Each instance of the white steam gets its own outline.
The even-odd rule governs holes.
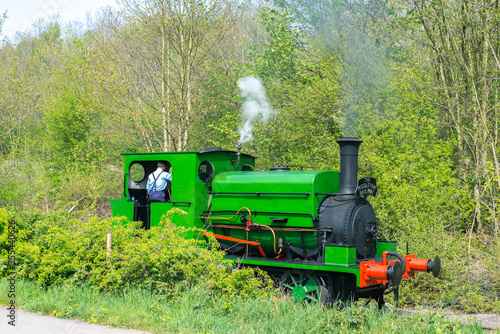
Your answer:
[[[270,117],[274,115],[275,111],[268,102],[266,96],[263,84],[261,78],[249,77],[245,77],[238,80],[238,84],[240,91],[240,95],[244,102],[241,108],[242,110],[242,124],[239,128],[240,138],[241,143],[244,143],[253,139],[252,131],[253,129],[253,124],[259,119],[265,122]]]

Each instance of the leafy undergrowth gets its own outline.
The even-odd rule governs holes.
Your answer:
[[[468,326],[458,322],[448,322],[440,313],[408,315],[396,310],[378,311],[375,305],[366,306],[362,303],[348,307],[341,308],[337,307],[327,308],[320,305],[307,305],[273,297],[261,298],[233,296],[219,293],[212,293],[199,286],[191,288],[176,296],[154,293],[149,290],[134,287],[108,292],[101,292],[97,289],[84,286],[77,287],[67,284],[53,286],[44,290],[35,282],[21,280],[16,283],[16,305],[20,308],[62,318],[72,318],[94,323],[126,328],[133,328],[158,333],[274,333],[394,333],[483,333],[480,325]],[[8,304],[7,293],[10,284],[3,280],[0,284],[0,304]]]
[[[424,258],[433,259],[435,255],[439,255],[442,262],[441,272],[436,279],[432,274],[422,273],[417,273],[414,278],[403,280],[401,292],[401,305],[411,306],[440,307],[466,313],[500,313],[500,277],[498,269],[500,264],[500,246],[494,242],[482,240],[476,240],[470,254],[467,251],[469,241],[462,237],[443,237],[433,237],[439,239],[432,248],[423,241],[412,251]],[[422,236],[421,240],[434,240],[430,234],[420,232]],[[418,245],[417,240],[411,244]],[[440,235],[438,231],[433,235]],[[428,250],[434,248],[433,252]],[[403,249],[398,250],[403,253]]]
[[[159,225],[147,230],[141,229],[141,222],[131,222],[118,218],[104,220],[96,217],[84,221],[62,212],[43,214],[21,214],[0,208],[0,277],[11,276],[12,269],[7,259],[10,250],[9,237],[9,223],[15,220],[15,270],[17,279],[35,280],[42,288],[62,284],[87,285],[102,291],[113,291],[131,287],[149,289],[166,294],[176,295],[190,286],[201,286],[210,291],[230,295],[264,297],[273,293],[273,283],[269,276],[260,270],[248,268],[234,271],[234,263],[224,258],[225,252],[215,249],[207,249],[206,241],[188,237],[201,233],[198,229],[179,227],[171,224],[171,216],[187,214],[180,209],[171,209],[163,218]],[[108,252],[106,244],[106,237],[109,232],[112,236],[112,248]]]

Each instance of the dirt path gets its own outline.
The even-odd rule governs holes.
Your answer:
[[[445,318],[454,321],[460,321],[464,323],[470,324],[474,324],[475,321],[481,324],[482,328],[496,331],[500,330],[500,315],[496,314],[463,314],[458,312],[448,311],[441,311],[441,313]],[[419,313],[427,313],[425,314],[434,313],[439,313],[434,310],[406,310],[404,311],[412,314]]]
[[[92,334],[96,333],[103,334],[150,334],[145,332],[134,330],[114,328],[82,322],[75,320],[57,318],[52,316],[45,316],[17,309],[15,316],[15,326],[9,325],[7,321],[11,321],[8,317],[2,316],[0,319],[0,333],[3,334],[84,334]]]
[[[496,330],[500,330],[500,316],[496,314],[482,314],[466,315],[457,313],[449,312],[443,312],[443,315],[447,318],[451,320],[460,320],[466,322],[472,323],[475,321],[479,322],[484,329]]]

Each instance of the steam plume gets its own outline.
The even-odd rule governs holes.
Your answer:
[[[242,110],[242,124],[239,128],[240,138],[240,142],[244,143],[253,139],[252,131],[253,129],[253,125],[259,118],[263,121],[266,121],[270,116],[274,115],[275,111],[268,102],[266,96],[263,84],[261,79],[250,76],[251,77],[245,77],[238,80],[238,84],[240,91],[240,95],[244,102],[241,108]]]

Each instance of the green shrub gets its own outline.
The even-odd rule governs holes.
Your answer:
[[[398,252],[405,255],[408,242],[409,253],[421,258],[433,259],[436,255],[440,257],[442,262],[441,274],[436,278],[429,274],[417,273],[415,277],[408,280],[404,280],[401,287],[401,303],[408,305],[422,304],[451,307],[469,312],[486,311],[500,311],[500,285],[498,270],[500,265],[498,241],[474,233],[469,253],[469,240],[470,224],[473,210],[471,194],[463,183],[459,182],[458,172],[454,164],[454,144],[452,140],[442,140],[435,126],[435,120],[423,114],[403,112],[395,120],[364,139],[369,145],[361,145],[360,163],[361,175],[370,175],[376,178],[379,185],[379,196],[370,199],[379,220],[379,235],[398,242]],[[420,127],[406,127],[412,123],[418,123]]]
[[[141,222],[127,222],[122,218],[102,219],[92,218],[87,221],[82,221],[64,213],[26,215],[15,217],[4,209],[0,209],[0,253],[5,263],[8,250],[6,240],[8,236],[6,227],[11,218],[18,222],[16,236],[16,254],[18,279],[35,279],[42,287],[65,283],[94,286],[105,292],[130,287],[151,289],[173,295],[191,286],[202,286],[212,291],[232,295],[239,294],[243,296],[266,296],[272,292],[272,281],[263,271],[247,268],[235,270],[232,262],[223,258],[224,252],[215,249],[207,250],[205,241],[185,238],[186,235],[199,234],[199,230],[175,226],[170,222],[173,214],[186,214],[181,210],[173,209],[165,215],[159,225],[149,230],[141,229]],[[106,237],[109,232],[112,236],[112,251],[108,254],[106,247]],[[2,276],[7,276],[8,270],[4,265],[1,270]]]

